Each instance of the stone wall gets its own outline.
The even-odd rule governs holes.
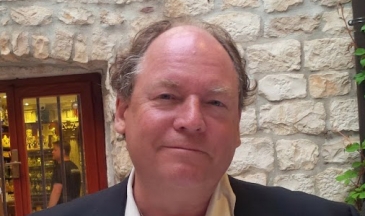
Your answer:
[[[338,133],[341,132],[354,140],[358,139],[358,127],[356,93],[356,86],[352,78],[355,73],[352,51],[349,47],[351,42],[336,8],[337,0],[158,0],[34,0],[28,1],[0,0],[0,79],[9,79],[19,77],[44,76],[101,71],[105,82],[103,83],[108,167],[108,182],[111,186],[127,174],[131,167],[125,145],[112,130],[112,118],[115,98],[108,83],[109,77],[107,70],[117,52],[126,48],[132,36],[141,28],[154,21],[168,17],[190,15],[221,25],[231,33],[247,61],[247,70],[259,83],[257,100],[243,112],[241,123],[242,144],[237,150],[228,172],[238,178],[266,185],[277,185],[318,195],[329,199],[342,201],[347,189],[335,181],[335,176],[342,172],[357,155],[344,154],[343,147],[350,142]],[[351,6],[348,0],[340,0],[345,4],[344,17],[351,19]],[[56,68],[53,70],[43,70],[44,66]]]

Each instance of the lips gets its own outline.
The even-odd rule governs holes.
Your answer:
[[[190,152],[200,153],[207,154],[207,153],[199,149],[186,147],[174,146],[164,146],[164,148],[174,150],[189,151],[187,152],[191,151]]]

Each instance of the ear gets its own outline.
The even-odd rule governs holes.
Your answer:
[[[122,99],[119,97],[117,97],[116,103],[116,107],[114,123],[114,128],[117,132],[121,134],[125,134],[125,113],[128,107],[128,105],[127,101]]]

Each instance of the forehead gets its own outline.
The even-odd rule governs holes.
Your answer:
[[[198,55],[198,54],[208,50],[212,52],[216,53],[229,58],[229,59],[224,58],[222,61],[226,60],[230,60],[229,55],[223,47],[210,33],[203,29],[194,26],[190,26],[181,26],[175,27],[163,33],[154,40],[149,47],[146,52],[145,56],[149,56],[152,52],[154,54],[157,52],[162,53],[160,52],[166,53],[178,51],[192,54],[193,55]]]
[[[142,72],[144,67],[156,66],[156,64],[166,63],[166,66],[172,66],[177,67],[180,65],[188,70],[187,66],[201,66],[206,67],[201,69],[209,70],[209,67],[221,67],[227,74],[232,73],[237,76],[234,67],[234,65],[228,53],[223,47],[209,32],[194,26],[177,26],[165,32],[155,39],[148,48],[144,56],[142,64]],[[203,75],[202,71],[199,75]]]

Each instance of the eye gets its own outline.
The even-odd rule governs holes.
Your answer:
[[[221,107],[225,107],[225,106],[222,102],[215,100],[213,100],[208,103],[214,106]]]
[[[157,97],[160,99],[166,100],[170,100],[174,98],[173,95],[169,94],[161,94]]]

